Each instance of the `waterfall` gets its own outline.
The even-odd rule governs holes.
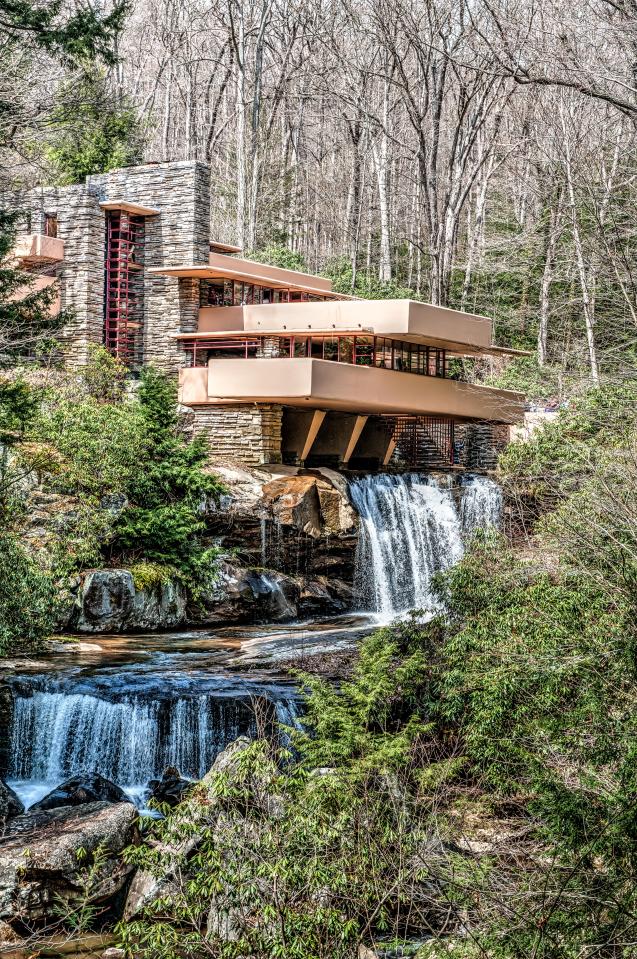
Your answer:
[[[461,491],[461,505],[458,511],[452,489],[440,484],[435,478],[413,474],[399,475],[377,474],[354,480],[350,485],[350,497],[361,519],[356,558],[355,588],[360,606],[377,614],[381,622],[387,622],[412,610],[431,610],[437,605],[431,589],[432,575],[450,567],[462,558],[465,543],[478,526],[499,525],[502,502],[501,491],[493,481],[479,476],[469,476]]]
[[[491,527],[497,528],[501,525],[502,507],[503,503],[501,490],[497,483],[486,477],[476,475],[467,477],[467,482],[463,484],[461,503],[461,518],[464,535],[470,537],[478,528],[487,529]]]
[[[433,604],[431,581],[433,574],[450,566],[461,558],[463,549],[460,522],[451,491],[440,487],[434,480],[414,474],[398,475],[379,474],[367,476],[352,483],[350,489],[351,499],[360,516],[360,528],[356,559],[356,591],[362,606],[376,612],[384,622],[413,609],[430,609]]]
[[[217,754],[240,735],[254,735],[256,727],[250,694],[230,695],[203,693],[199,695],[169,699],[156,698],[155,694],[139,692],[111,699],[104,698],[97,689],[90,693],[56,688],[55,682],[44,678],[39,684],[42,688],[15,688],[8,775],[7,779],[33,800],[73,775],[94,770],[133,794],[140,794],[148,780],[159,776],[167,766],[176,766],[186,778],[200,779],[211,766]],[[295,700],[282,688],[272,699],[277,716],[289,725],[293,725],[298,715]],[[263,695],[265,691],[255,688],[254,695]]]

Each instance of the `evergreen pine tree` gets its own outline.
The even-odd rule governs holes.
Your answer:
[[[127,554],[131,560],[142,558],[169,566],[187,578],[196,578],[198,565],[204,552],[202,509],[206,499],[219,491],[217,480],[203,469],[206,459],[205,443],[199,439],[188,441],[178,430],[176,386],[167,376],[152,368],[143,371],[138,397],[146,430],[146,455],[128,489],[130,505],[119,521],[114,549]]]
[[[142,128],[134,108],[127,100],[121,101],[114,96],[105,73],[100,68],[92,67],[79,78],[63,85],[50,121],[51,133],[43,154],[52,166],[54,179],[62,185],[81,182],[90,175],[133,164],[141,160]]]

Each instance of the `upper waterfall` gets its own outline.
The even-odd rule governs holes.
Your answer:
[[[479,528],[486,529],[490,527],[498,528],[501,523],[503,500],[501,490],[497,483],[487,477],[471,475],[461,487],[462,494],[460,508],[462,527],[465,537],[470,536]]]
[[[374,612],[385,622],[416,609],[431,610],[435,604],[430,584],[434,574],[450,567],[462,558],[465,542],[476,528],[499,525],[502,499],[499,487],[490,479],[473,475],[461,489],[461,505],[459,511],[452,490],[431,477],[414,474],[399,475],[377,474],[352,481],[350,488],[351,499],[360,516],[360,531],[356,559],[356,590],[360,606]]]

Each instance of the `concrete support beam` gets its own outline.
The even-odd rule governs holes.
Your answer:
[[[304,463],[310,452],[314,442],[326,415],[326,411],[315,410],[313,415],[300,457],[301,463]]]
[[[365,415],[360,415],[356,417],[348,444],[342,460],[343,465],[347,465],[352,456],[358,441],[369,417]]]
[[[387,466],[389,463],[396,447],[397,441],[392,437],[389,442],[383,461],[383,466]]]

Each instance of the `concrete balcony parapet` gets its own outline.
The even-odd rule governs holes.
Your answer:
[[[44,234],[37,233],[19,236],[14,249],[15,258],[25,264],[51,263],[60,262],[64,259],[64,242],[60,238],[48,236]]]
[[[288,406],[369,414],[415,414],[491,421],[506,424],[522,422],[524,415],[524,396],[520,393],[465,383],[445,378],[427,377],[399,371],[307,358],[210,359],[207,367],[188,368],[180,371],[181,402],[185,404],[246,403],[272,403]]]

